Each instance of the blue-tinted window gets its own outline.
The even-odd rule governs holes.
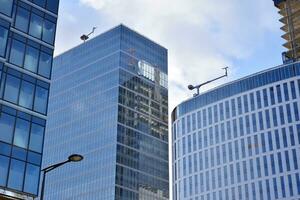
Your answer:
[[[187,132],[188,134],[191,130],[191,118],[190,120],[191,116],[189,114],[186,119],[187,121]]]
[[[217,105],[214,105],[213,109],[214,115],[214,122],[217,123],[218,121],[218,109]]]
[[[286,129],[284,128],[282,128],[282,138],[284,147],[287,147],[288,146],[287,137]]]
[[[274,88],[272,87],[270,87],[270,95],[271,101],[271,105],[274,105],[275,103],[275,99]]]
[[[277,130],[275,130],[275,138],[276,148],[279,149],[280,149],[280,140],[279,131]]]
[[[273,187],[275,195],[275,197],[277,200],[279,195],[278,194],[278,190],[276,178],[273,178]]]
[[[294,146],[295,144],[295,139],[293,127],[294,126],[290,126],[289,128],[290,138],[291,145]]]
[[[21,7],[18,7],[15,21],[15,27],[20,30],[26,33],[27,33],[28,29],[29,21],[30,12],[27,10]]]
[[[281,152],[278,152],[277,154],[278,162],[279,172],[282,173],[283,172],[283,168],[282,161]]]
[[[291,123],[292,121],[292,116],[291,111],[290,104],[286,104],[287,115],[288,123]]]
[[[294,81],[292,81],[290,82],[291,86],[291,89],[292,99],[296,99],[296,92],[295,85]]]
[[[46,6],[47,9],[54,13],[57,13],[58,11],[59,0],[48,0]]]
[[[264,124],[262,111],[261,111],[258,113],[259,123],[260,130],[263,130],[264,128]]]
[[[256,119],[256,115],[254,112],[252,115],[252,120],[253,132],[256,132],[257,130],[257,124]]]
[[[6,48],[8,35],[8,29],[4,27],[0,26],[0,57],[5,57]],[[0,1],[1,3],[1,0]]]
[[[14,117],[11,116],[7,114],[1,113],[0,114],[0,128],[1,132],[0,137],[0,141],[4,141],[5,142],[10,143],[12,142],[14,126]]]
[[[285,151],[285,155],[286,167],[287,171],[290,171],[291,170],[290,163],[289,155],[288,151]]]
[[[281,125],[284,125],[285,124],[285,120],[284,115],[283,106],[279,106],[279,113]]]
[[[52,45],[54,43],[55,29],[55,24],[47,20],[44,20],[43,29],[43,33],[42,40]]]
[[[293,196],[294,195],[293,190],[293,184],[291,175],[288,175],[288,187],[289,185],[290,196]]]
[[[248,103],[248,96],[246,95],[243,96],[244,106],[244,111],[246,114],[249,110]]]
[[[27,163],[26,169],[24,185],[24,192],[27,192],[33,194],[37,194],[38,192],[39,177],[40,173],[40,168],[34,165],[28,164]]]
[[[33,0],[34,3],[42,7],[44,7],[46,3],[46,0]],[[50,1],[52,0],[48,0]]]
[[[297,185],[298,195],[300,195],[300,177],[298,172],[296,175],[296,181]]]
[[[239,124],[240,136],[243,136],[244,134],[244,126],[243,119],[241,116],[239,119]]]
[[[272,153],[270,156],[271,164],[271,168],[273,176],[276,172],[275,167],[275,163],[274,156]]]
[[[44,114],[46,114],[47,105],[48,95],[48,90],[45,89],[41,87],[37,86],[36,89],[34,104],[34,110]]]
[[[33,14],[32,13],[31,18],[29,30],[29,34],[35,37],[40,39],[42,34],[43,20],[43,18],[37,15]]]
[[[27,108],[31,109],[33,104],[34,89],[34,85],[33,84],[26,81],[22,81],[20,90],[19,105],[20,105]]]
[[[255,109],[255,104],[254,101],[255,103],[254,98],[254,94],[252,93],[250,93],[250,101],[251,107],[251,111],[254,111]]]
[[[10,156],[11,152],[11,145],[1,142],[0,143],[0,154]]]
[[[17,78],[13,76],[9,75],[7,75],[5,89],[4,98],[9,101],[15,103],[17,103],[19,91],[20,83],[20,79]]]
[[[267,176],[269,175],[268,166],[267,156],[263,156],[264,173],[266,177]]]
[[[27,47],[25,56],[24,67],[26,69],[33,72],[37,72],[38,63],[39,55],[39,51],[35,48],[28,46]]]
[[[277,108],[272,108],[272,112],[273,124],[274,126],[278,126],[277,116],[276,109]]]
[[[257,103],[257,107],[259,110],[262,106],[261,102],[261,98],[260,91],[257,91],[256,93]]]
[[[14,138],[14,145],[24,148],[27,148],[29,135],[30,125],[30,123],[28,121],[21,119],[18,118],[16,121],[16,126]]]
[[[232,117],[235,117],[236,115],[236,110],[235,99],[231,99],[231,107]]]
[[[230,110],[229,105],[229,101],[226,101],[225,104],[225,108],[226,118],[229,118],[230,116]]]
[[[23,180],[24,176],[25,164],[24,162],[13,159],[11,159],[10,170],[9,172],[8,187],[18,190],[22,190]]]
[[[11,48],[10,56],[10,60],[9,61],[14,64],[20,66],[24,65],[23,64],[24,55],[25,49],[25,44],[16,40],[13,40]]]
[[[298,106],[297,102],[294,102],[293,104],[294,108],[293,111],[294,109],[295,120],[298,121],[299,121],[300,117],[299,119],[299,113]]]
[[[36,153],[29,151],[28,150],[27,162],[34,164],[39,166],[41,164],[41,160],[42,158],[41,154]]]
[[[272,134],[270,130],[268,133],[268,139],[269,147],[269,151],[273,151],[273,145]]]
[[[13,4],[13,0],[0,0],[0,12],[4,14],[4,15],[11,16],[11,13]]]
[[[12,151],[12,157],[20,160],[26,161],[26,159],[27,151],[24,149],[19,147],[13,146]]]
[[[277,97],[278,103],[281,103],[282,101],[281,88],[281,86],[279,85],[276,86]]]
[[[224,110],[223,103],[220,103],[219,106],[220,117],[220,121],[224,120]]]
[[[283,84],[284,92],[285,101],[289,101],[289,96],[288,87],[287,83],[285,83]]]
[[[297,170],[298,170],[298,164],[297,153],[295,149],[292,150],[293,157],[294,169]]]
[[[43,145],[44,131],[44,127],[41,126],[33,123],[31,127],[31,132],[29,145],[29,149],[33,151],[40,152],[41,154]]]
[[[268,98],[267,89],[265,89],[264,88],[263,93],[264,107],[267,107],[269,105],[268,102]]]
[[[6,186],[6,184],[8,172],[9,158],[4,156],[1,156],[0,154],[0,186]]]
[[[212,123],[212,107],[209,107],[208,110],[208,117],[209,125],[213,124]]]
[[[262,152],[265,153],[266,151],[266,143],[264,133],[261,133],[261,137],[262,147]]]
[[[237,100],[238,110],[238,114],[241,115],[242,113],[242,104],[241,97],[238,97]]]
[[[206,127],[207,125],[207,115],[206,110],[205,108],[202,112],[203,123],[203,127]]]
[[[281,176],[280,179],[282,193],[282,197],[286,198],[284,197],[286,197],[285,185],[284,178],[285,177]]]

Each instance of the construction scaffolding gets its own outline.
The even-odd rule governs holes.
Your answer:
[[[286,58],[286,59],[296,61],[300,59],[300,0],[274,0],[275,6],[279,9],[279,13],[282,17],[280,20],[284,25],[280,28],[286,33],[282,35],[282,38],[286,40],[286,43],[283,44],[284,47],[288,49],[284,54]]]

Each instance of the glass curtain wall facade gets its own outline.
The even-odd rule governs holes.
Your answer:
[[[300,62],[276,67],[241,79],[209,91],[186,101],[177,106],[172,113],[173,185],[174,200],[194,199],[201,200],[231,200],[236,199],[243,200],[249,199],[254,200],[277,199],[300,199],[300,170],[299,166],[300,148],[300,118],[299,114],[300,104]]]
[[[39,179],[40,173],[43,150],[43,144],[46,121],[48,98],[50,83],[52,62],[58,7],[58,0],[0,0],[0,200],[6,196],[17,197],[21,199],[31,199],[38,194]]]
[[[54,59],[53,76],[50,93],[49,114],[45,142],[44,166],[64,159],[72,153],[78,153],[84,155],[84,160],[77,164],[64,166],[47,177],[45,199],[100,200],[132,200],[136,199],[153,200],[168,200],[168,100],[167,77],[167,50],[155,43],[124,26],[120,25],[62,54]]]

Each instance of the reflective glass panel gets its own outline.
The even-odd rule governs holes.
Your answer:
[[[47,104],[48,94],[48,90],[44,89],[45,88],[39,87],[37,85],[36,90],[34,104],[34,110],[44,114],[46,114]]]
[[[22,66],[23,64],[24,55],[25,49],[25,44],[16,40],[13,40],[11,48],[10,57],[10,62],[19,66]]]
[[[11,14],[11,12],[13,4],[13,0],[0,0],[0,12],[8,16],[12,15]]]
[[[36,49],[28,46],[26,52],[24,66],[24,68],[30,70],[28,71],[37,72],[37,68],[38,62],[39,51]]]
[[[9,75],[7,75],[6,83],[5,88],[4,98],[9,101],[15,103],[17,103],[19,90],[20,83],[20,79],[17,78],[13,76]]]
[[[33,84],[26,81],[22,81],[20,94],[19,101],[19,105],[23,106],[27,108],[31,109],[33,104],[34,87],[34,85]]]
[[[20,30],[27,33],[28,29],[29,21],[29,15],[30,17],[29,11],[28,11],[25,9],[21,7],[18,7],[15,23],[15,27]]]
[[[0,141],[5,141],[3,142],[11,143],[12,141],[14,126],[14,117],[10,115],[3,113],[1,113],[0,116],[0,128],[1,132],[0,137]]]
[[[27,164],[25,176],[24,187],[24,191],[29,193],[36,194],[37,194],[38,189],[39,177],[40,172],[40,168],[36,166],[31,164]]]
[[[5,56],[6,44],[7,44],[8,30],[5,28],[1,26],[0,27],[0,56],[3,57]]]
[[[9,172],[8,187],[18,190],[22,190],[23,180],[24,175],[25,163],[24,162],[13,159],[11,159],[10,170]]]
[[[18,118],[16,121],[16,126],[14,138],[14,145],[24,148],[27,148],[29,135],[30,125],[30,123],[28,121],[21,119]]]
[[[41,126],[36,124],[32,124],[31,131],[29,147],[29,149],[38,152],[42,152],[43,141],[44,133],[44,127]]]
[[[38,16],[39,15],[32,14],[31,17],[30,25],[29,30],[29,34],[37,38],[41,38],[42,30],[42,25],[43,21],[42,17]]]
[[[9,158],[4,156],[3,156],[0,155],[0,186],[5,186],[6,184],[7,176],[8,172]]]
[[[55,24],[49,21],[45,20],[44,22],[43,33],[43,38],[42,36],[43,41],[48,42],[46,43],[52,44],[54,43],[55,29]]]
[[[41,52],[40,55],[39,65],[39,69],[38,73],[43,76],[49,78],[51,73],[52,57],[52,56],[47,54],[43,52]]]

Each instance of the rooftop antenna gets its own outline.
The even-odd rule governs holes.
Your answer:
[[[188,85],[188,89],[191,90],[197,89],[197,93],[196,93],[192,96],[195,97],[199,95],[200,91],[200,87],[204,86],[204,85],[208,84],[217,80],[228,76],[228,67],[223,67],[225,68],[221,68],[225,70],[225,75],[221,76],[216,78],[200,84],[195,86],[191,85]]]
[[[92,34],[93,34],[97,27],[93,27],[92,31],[88,34],[87,35],[83,34],[80,38],[82,41],[83,39],[83,43],[84,42],[90,38],[88,37]]]

